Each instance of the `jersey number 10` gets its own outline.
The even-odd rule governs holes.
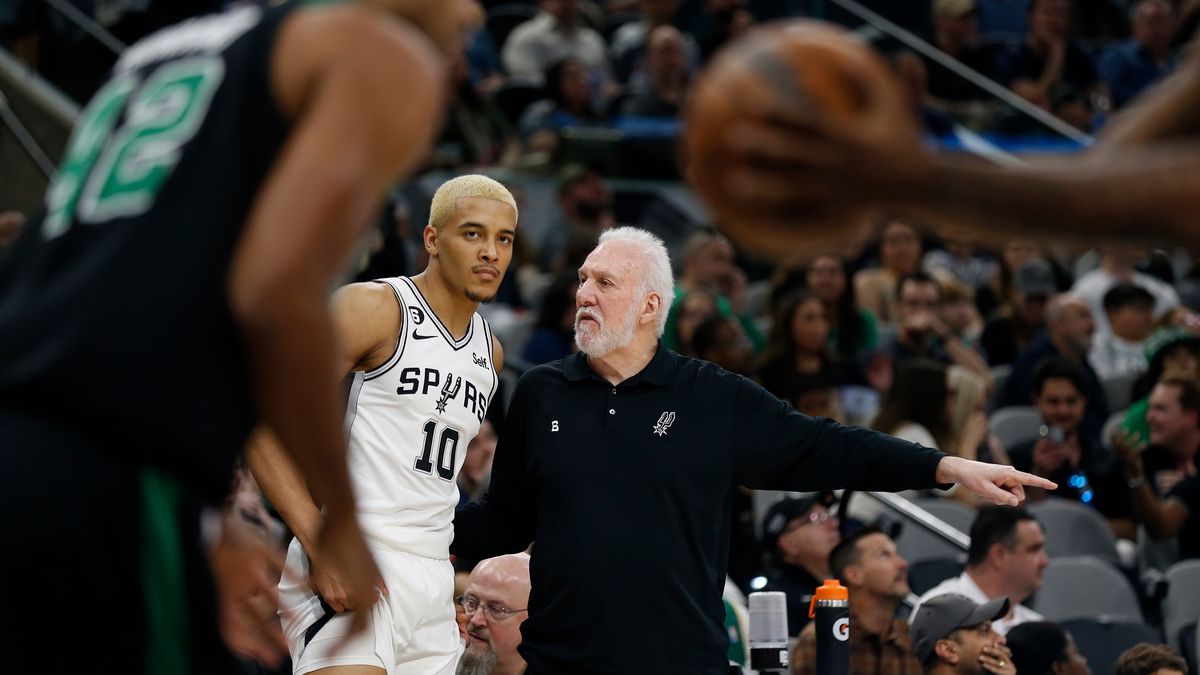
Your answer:
[[[453,481],[457,447],[460,437],[458,430],[446,426],[442,431],[438,443],[438,454],[436,468],[438,476],[447,481]],[[421,473],[432,474],[434,467],[432,456],[433,447],[437,429],[437,422],[433,420],[428,420],[423,427],[423,451],[417,458],[413,468]]]

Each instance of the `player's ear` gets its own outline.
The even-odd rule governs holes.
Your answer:
[[[433,225],[426,225],[422,234],[424,248],[431,257],[436,257],[438,253],[438,238],[439,232]]]

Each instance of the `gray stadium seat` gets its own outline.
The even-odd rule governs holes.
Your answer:
[[[1195,673],[1200,671],[1200,659],[1197,655],[1197,644],[1200,643],[1200,622],[1195,625],[1188,627],[1180,637],[1180,643],[1177,647],[1188,663],[1190,673]]]
[[[1118,622],[1123,621],[1141,623],[1143,618],[1139,602],[1134,590],[1125,576],[1112,565],[1093,557],[1065,557],[1053,559],[1045,572],[1043,585],[1037,592],[1031,607],[1051,621],[1063,622],[1074,619],[1097,619]]]
[[[1138,622],[1118,622],[1090,619],[1081,619],[1063,622],[1061,626],[1072,635],[1080,653],[1087,658],[1092,675],[1114,675],[1116,659],[1127,649],[1144,642],[1161,643],[1161,638],[1153,628]]]
[[[1101,383],[1104,390],[1108,405],[1110,410],[1122,410],[1128,407],[1131,402],[1131,395],[1132,387],[1139,374],[1126,374],[1102,379]]]
[[[943,581],[960,575],[964,568],[965,553],[956,558],[940,558],[924,560],[910,565],[908,571],[908,579],[911,592],[920,597]]]
[[[1169,584],[1167,595],[1162,604],[1163,626],[1167,644],[1174,646],[1179,646],[1179,636],[1184,627],[1200,620],[1200,560],[1186,560],[1171,567],[1166,573],[1166,578]]]
[[[1020,444],[1036,438],[1043,423],[1039,412],[1032,406],[1014,406],[1002,408],[993,413],[989,419],[989,429],[998,439],[1005,448],[1011,448]]]
[[[1116,566],[1121,565],[1112,531],[1106,520],[1095,510],[1077,502],[1050,497],[1027,508],[1037,519],[1045,531],[1047,553],[1051,558],[1077,556],[1092,556]]]
[[[914,523],[903,522],[903,528],[896,542],[897,550],[911,565],[935,559],[955,559],[961,557],[966,553],[957,546],[948,542]],[[967,506],[951,500],[921,498],[913,503],[960,531],[967,533],[974,518],[974,512]]]

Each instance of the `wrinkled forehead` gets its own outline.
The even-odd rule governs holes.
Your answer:
[[[619,279],[627,277],[635,273],[641,261],[640,257],[631,243],[617,241],[602,243],[587,256],[579,271],[595,276],[601,275]]]

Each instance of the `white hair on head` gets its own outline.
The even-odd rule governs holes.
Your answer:
[[[636,227],[623,226],[604,231],[599,238],[599,244],[614,242],[627,242],[640,260],[634,262],[640,269],[640,290],[643,297],[652,292],[660,295],[661,303],[657,318],[656,333],[659,338],[663,335],[669,310],[674,300],[674,280],[669,255],[662,239],[647,231]]]

